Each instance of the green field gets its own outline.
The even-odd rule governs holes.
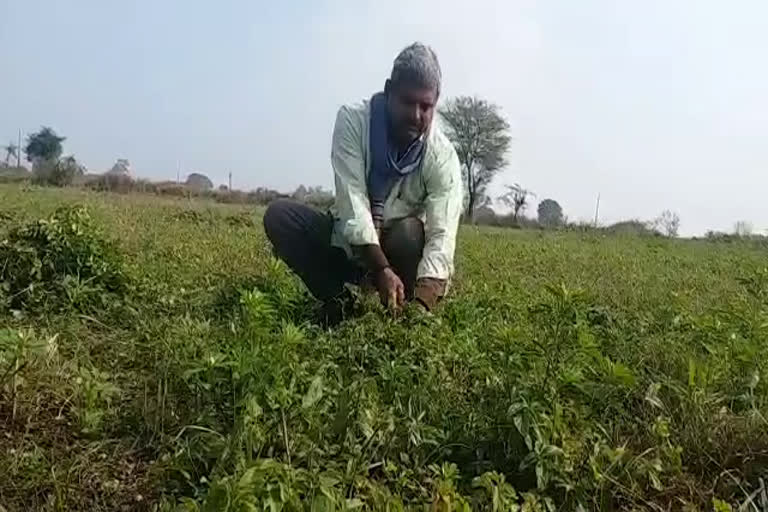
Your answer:
[[[768,467],[768,274],[765,251],[748,245],[642,237],[461,227],[456,276],[449,296],[431,317],[409,307],[393,320],[372,297],[363,297],[359,315],[326,332],[312,321],[317,306],[283,264],[272,259],[257,210],[197,201],[0,185],[0,304],[0,510],[519,510],[726,510],[749,501]]]

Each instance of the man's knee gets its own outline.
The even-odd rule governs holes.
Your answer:
[[[289,224],[294,203],[290,200],[281,199],[271,202],[268,206],[263,217],[263,224],[266,235],[273,244],[284,234]]]
[[[263,219],[264,229],[268,238],[279,254],[283,255],[287,252],[305,251],[315,249],[325,249],[330,245],[331,231],[333,226],[331,218],[319,212],[313,208],[295,201],[282,199],[271,202],[265,213]]]

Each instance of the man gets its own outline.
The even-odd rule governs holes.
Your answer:
[[[330,215],[325,215],[308,206],[285,200],[273,202],[264,215],[264,228],[276,254],[298,274],[314,296],[325,303],[326,320],[331,324],[341,320],[353,300],[344,283],[361,284],[367,281],[375,286],[383,304],[395,310],[411,299],[430,311],[444,294],[452,273],[455,244],[463,197],[460,166],[454,147],[433,122],[441,84],[441,70],[435,53],[427,46],[416,43],[402,50],[395,60],[390,78],[386,81],[384,90],[361,104],[340,107],[333,132],[331,158],[335,179],[335,204]]]

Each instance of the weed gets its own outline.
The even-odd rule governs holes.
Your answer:
[[[209,211],[207,215],[197,210],[187,209],[175,213],[171,216],[172,220],[186,222],[195,224],[208,223],[212,222],[212,217]]]
[[[253,214],[249,212],[239,212],[241,213],[227,215],[225,218],[225,222],[231,226],[235,227],[254,228],[256,225],[253,218]]]

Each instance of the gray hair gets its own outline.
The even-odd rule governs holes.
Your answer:
[[[390,79],[393,85],[407,84],[433,88],[440,92],[441,82],[441,69],[436,54],[432,48],[419,42],[415,42],[404,49],[399,53],[394,62]]]

